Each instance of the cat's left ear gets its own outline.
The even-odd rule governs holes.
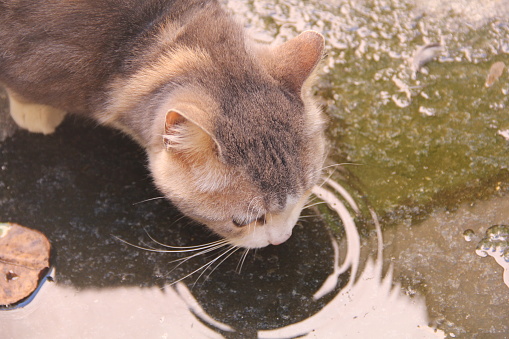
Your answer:
[[[325,44],[324,37],[316,31],[305,31],[296,37],[288,41],[272,50],[272,54],[269,60],[265,59],[266,65],[269,71],[275,78],[280,80],[288,87],[296,92],[300,92],[304,83],[309,77],[323,57]]]

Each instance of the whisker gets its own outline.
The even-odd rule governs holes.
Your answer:
[[[348,165],[361,166],[364,164],[356,163],[337,163],[339,164],[334,164],[326,166],[320,169],[319,172],[321,172],[325,169],[329,168],[334,167],[334,170],[330,172],[328,176],[324,179],[321,179],[324,181],[319,185],[317,186],[322,187],[332,176],[336,171],[339,166]]]
[[[250,249],[248,248],[246,248],[243,253],[236,268],[237,273],[240,274],[244,263],[248,254]]]
[[[168,275],[179,267],[186,262],[197,256],[203,255],[209,252],[220,249],[220,248],[225,246],[225,244],[224,244],[211,248],[207,249],[197,253],[195,253],[189,256],[175,260],[169,262],[169,263],[173,263],[179,261],[181,261],[167,273]],[[180,281],[190,275],[187,275],[187,276],[172,283],[172,284]],[[192,272],[191,275],[198,271],[199,269],[197,270]],[[205,264],[201,267],[206,266]]]
[[[170,285],[173,285],[183,280],[197,272],[198,272],[204,268],[208,267],[209,266],[219,259],[221,257],[231,249],[229,249],[225,251],[219,256],[210,262],[207,263],[194,270],[183,277],[171,283]]]
[[[304,206],[303,209],[309,208],[315,206],[323,204],[326,204],[326,202],[322,202],[324,201],[320,202],[319,202]]]
[[[172,221],[171,225],[175,225],[177,223],[181,220],[185,218],[187,216],[183,215],[182,216],[173,221]],[[189,221],[188,224],[185,226],[189,225]]]
[[[309,197],[308,198],[306,202],[306,203],[310,204],[308,203],[313,203],[315,201],[320,199],[317,196],[313,195],[312,195]]]
[[[361,166],[364,164],[358,163],[350,163],[347,162],[343,163],[339,163],[326,166],[321,168],[319,171],[322,171],[328,168],[335,167],[337,167],[347,165]]]
[[[174,251],[168,250],[164,250],[147,247],[145,247],[133,244],[125,240],[124,240],[117,236],[112,234],[111,236],[118,240],[119,241],[132,247],[143,250],[151,252],[154,252],[167,253],[167,252],[171,253]]]
[[[169,284],[172,285],[173,285],[185,279],[190,276],[199,271],[206,266],[210,264],[211,263],[208,263],[204,265],[199,267],[199,268],[186,275],[171,283]]]
[[[240,249],[240,247],[232,246],[226,239],[222,239],[205,244],[192,246],[172,246],[161,243],[151,236],[145,228],[146,235],[156,244],[166,248],[162,249],[142,246],[131,243],[117,236],[112,234],[113,237],[119,241],[125,244],[138,249],[149,252],[164,253],[182,253],[195,252],[183,258],[176,259],[168,262],[169,263],[179,263],[167,273],[168,275],[186,262],[194,258],[220,249],[227,246],[217,257],[182,277],[170,284],[171,285],[175,284],[185,279],[202,270],[202,271],[196,280],[193,285],[194,286],[207,270],[210,267],[217,263],[207,276],[207,279],[223,262]]]
[[[194,282],[192,286],[193,289],[194,287],[199,280],[203,275],[207,269],[211,267],[216,261],[224,255],[232,250],[233,246],[231,246],[229,247],[221,253],[215,258],[203,266],[205,266],[201,273],[199,274],[197,278]]]
[[[230,252],[227,256],[220,261],[208,274],[205,279],[206,281],[214,271],[226,260],[232,255],[240,249],[240,247],[232,246],[231,248],[226,251],[214,260],[214,262],[222,256],[229,252]]]
[[[165,197],[164,196],[158,197],[157,197],[146,199],[132,204],[135,205],[140,204],[145,202],[161,199],[165,199]]]
[[[174,249],[158,249],[149,247],[145,247],[134,244],[122,239],[118,236],[112,235],[116,239],[132,247],[151,252],[166,253],[178,253],[193,252],[211,248],[212,247],[217,246],[221,247],[228,243],[224,239],[203,245],[183,247],[177,247],[165,246]],[[159,242],[155,241],[156,243],[160,244]]]
[[[313,215],[303,215],[299,216],[299,219],[308,218],[315,218],[320,216],[315,214]]]
[[[310,175],[315,176],[313,175],[320,174],[326,169],[330,168],[334,168],[334,171],[332,171],[331,175],[336,171],[338,167],[346,165],[362,166],[364,164],[358,163],[353,163],[346,162],[342,163],[338,163],[325,166],[315,170],[311,170],[310,173]]]
[[[319,185],[318,185],[320,188],[328,182],[337,169],[337,167],[335,167],[333,171],[331,171],[329,175],[324,179],[321,179],[324,181]]]
[[[303,209],[302,213],[303,212],[306,212],[300,215],[300,217],[320,217],[322,216],[321,213],[311,213],[315,211],[313,210],[309,210]]]
[[[206,248],[196,253],[194,253],[186,257],[170,261],[167,263],[171,263],[180,261],[180,262],[174,269],[178,267],[182,264],[191,259],[195,257],[200,256],[213,251],[221,248],[228,245],[227,243],[223,243],[207,248]]]
[[[220,239],[206,244],[190,246],[174,246],[165,244],[158,241],[150,235],[148,231],[144,229],[145,232],[150,239],[157,244],[166,248],[182,250],[198,250],[210,247],[210,245],[214,245],[227,242],[228,241],[224,239]]]

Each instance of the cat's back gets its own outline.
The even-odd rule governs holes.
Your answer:
[[[50,43],[43,38],[49,38],[72,42],[77,45],[94,41],[98,44],[121,39],[127,40],[139,34],[164,21],[178,20],[192,14],[196,8],[201,8],[212,3],[217,5],[217,0],[69,0],[0,0],[0,41],[4,42],[24,40],[24,44]],[[0,46],[2,50],[11,46]],[[23,35],[23,39],[18,38]]]
[[[134,51],[143,48],[143,43],[149,43],[157,26],[164,22],[178,20],[193,14],[196,8],[218,3],[214,0],[72,0],[0,0],[0,83],[8,84],[14,91],[31,93],[31,100],[42,103],[48,103],[59,98],[49,98],[47,93],[60,93],[61,101],[78,103],[85,110],[85,98],[101,91],[111,76],[125,71],[125,61],[132,56]],[[79,93],[74,97],[63,97],[68,92]]]

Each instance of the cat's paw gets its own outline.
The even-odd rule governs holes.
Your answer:
[[[50,134],[54,132],[56,128],[64,119],[66,112],[50,106],[24,102],[17,99],[15,94],[9,93],[9,97],[10,113],[14,121],[22,128],[26,129],[31,132],[37,133]]]

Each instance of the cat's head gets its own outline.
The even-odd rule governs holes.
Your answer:
[[[313,186],[317,183],[324,158],[323,117],[310,96],[310,84],[308,80],[322,57],[324,45],[323,37],[317,33],[308,31],[276,48],[252,49],[250,59],[238,65],[217,60],[187,76],[196,79],[183,82],[162,105],[163,110],[154,123],[161,137],[149,148],[150,165],[157,187],[186,215],[204,224],[235,246],[254,248],[280,244],[288,239]]]

